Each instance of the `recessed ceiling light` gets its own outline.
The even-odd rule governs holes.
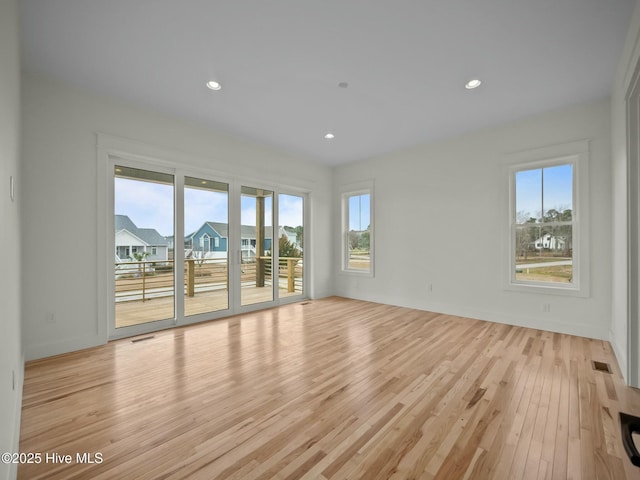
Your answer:
[[[328,140],[333,139],[335,138],[334,134],[330,133],[326,133],[324,136],[324,138]]]
[[[348,82],[344,81],[341,82],[339,82],[338,85],[340,88],[347,88],[349,86]]]
[[[212,90],[216,90],[216,91],[221,89],[221,84],[215,81],[208,81],[206,84],[207,87]]]
[[[482,82],[478,79],[471,79],[465,84],[465,88],[468,89],[474,89],[480,86]]]

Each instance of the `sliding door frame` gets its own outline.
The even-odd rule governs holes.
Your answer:
[[[97,278],[98,334],[104,341],[143,334],[164,329],[207,321],[308,299],[310,254],[304,254],[303,291],[301,295],[279,298],[278,279],[277,274],[273,275],[272,281],[273,301],[242,306],[240,297],[241,253],[241,205],[240,192],[243,185],[273,191],[272,238],[272,252],[274,266],[278,261],[277,236],[279,225],[279,194],[288,194],[304,197],[303,229],[305,251],[309,252],[310,242],[309,227],[310,219],[309,190],[275,184],[246,176],[232,175],[224,172],[185,165],[182,155],[110,135],[98,134],[97,231]],[[146,323],[130,327],[115,328],[115,287],[113,278],[113,257],[115,249],[114,228],[114,168],[116,164],[174,175],[174,318]],[[228,208],[228,292],[229,298],[228,309],[200,314],[185,316],[184,281],[184,253],[177,255],[184,250],[184,176],[200,178],[226,183],[229,187]]]

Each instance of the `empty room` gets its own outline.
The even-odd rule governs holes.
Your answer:
[[[0,0],[0,251],[4,252],[0,283],[0,479],[634,479],[640,477],[640,6],[635,0],[460,0],[338,1]]]

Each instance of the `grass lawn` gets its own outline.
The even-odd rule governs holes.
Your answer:
[[[552,282],[565,283],[571,283],[573,274],[573,269],[572,265],[561,265],[563,266],[558,266],[524,269],[520,272],[516,272],[516,280]]]

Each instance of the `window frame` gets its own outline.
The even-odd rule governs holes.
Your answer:
[[[341,256],[340,269],[341,273],[370,277],[374,277],[375,267],[375,242],[374,181],[366,181],[355,184],[343,185],[340,189],[341,222],[340,226],[341,238]],[[370,243],[369,250],[370,260],[368,269],[363,269],[349,268],[349,250],[348,245],[349,223],[349,197],[369,194],[370,229]]]
[[[588,174],[589,152],[589,140],[583,140],[525,151],[507,155],[505,163],[508,181],[508,197],[504,203],[507,207],[506,233],[503,237],[507,243],[503,251],[509,252],[504,270],[504,289],[512,291],[584,297],[589,297],[589,286],[590,282],[588,237],[589,233],[589,203],[588,195],[589,179]],[[573,176],[572,181],[573,195],[572,214],[572,230],[573,278],[571,283],[516,280],[515,245],[517,225],[516,218],[516,176],[517,172],[569,164],[572,165]]]

